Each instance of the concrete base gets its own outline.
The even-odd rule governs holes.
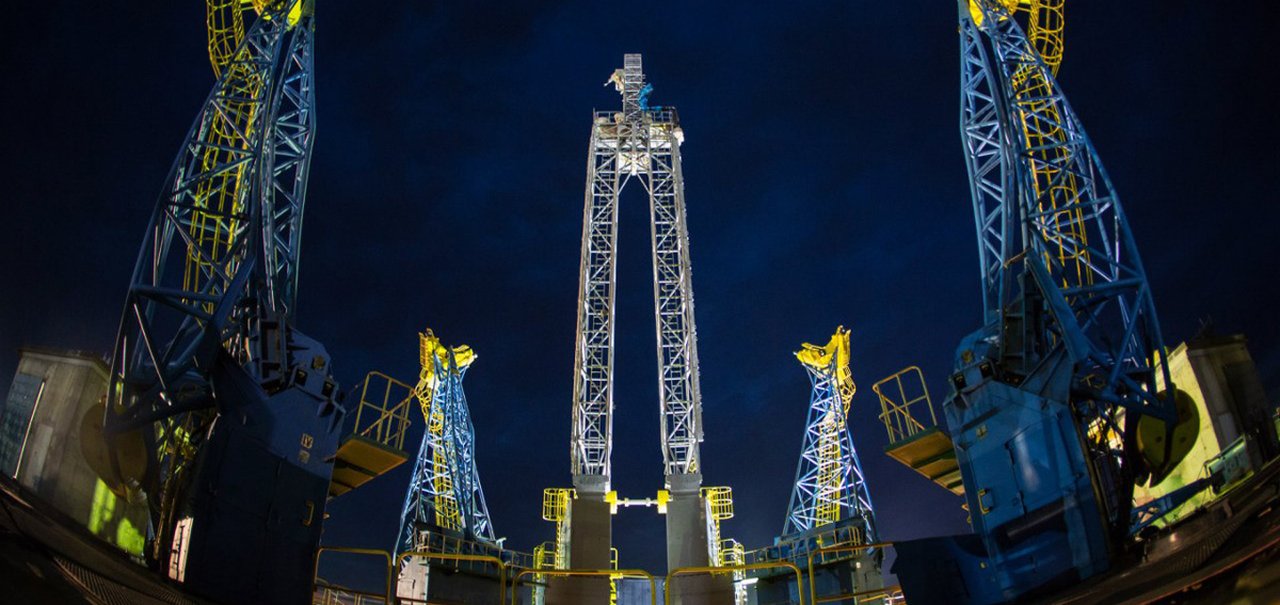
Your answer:
[[[576,496],[569,504],[570,544],[569,567],[573,569],[585,569],[605,570],[611,567],[611,515],[610,506],[605,500],[605,492],[601,490],[591,490],[575,477]],[[608,577],[552,577],[548,583],[545,601],[546,605],[562,605],[609,602],[610,586]]]
[[[695,484],[691,490],[678,489],[679,484],[671,481],[671,499],[667,505],[666,528],[668,572],[679,568],[709,566],[707,523],[705,512],[705,505],[699,491],[699,487]]]
[[[670,585],[671,603],[685,605],[735,605],[735,596],[732,576],[728,574],[719,575],[684,575],[673,578],[668,577],[666,582]]]
[[[710,566],[706,511],[706,505],[701,495],[701,474],[696,474],[667,476],[666,480],[671,494],[671,499],[667,505],[666,523],[668,572],[681,568]],[[713,575],[695,575],[667,577],[671,587],[672,603],[688,605],[733,605],[734,595],[731,575]]]
[[[422,602],[426,602],[428,582],[429,568],[426,559],[419,557],[410,557],[404,563],[397,579],[396,590],[396,596],[407,604]]]
[[[607,605],[610,601],[610,581],[608,577],[562,577],[558,578],[549,578],[544,601],[545,605],[567,605],[596,604]]]
[[[448,561],[433,561],[429,563],[425,558],[409,557],[397,578],[396,593],[402,605],[424,605],[430,603],[465,603],[471,605],[505,605],[501,598],[501,587],[496,569],[483,564],[463,563],[456,564]]]

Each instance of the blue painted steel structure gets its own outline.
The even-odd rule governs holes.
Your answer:
[[[192,592],[218,602],[294,603],[308,599],[328,487],[344,413],[325,347],[293,329],[303,208],[315,126],[313,78],[314,19],[311,0],[261,2],[258,18],[237,42],[215,85],[184,140],[149,225],[130,284],[113,355],[109,406],[102,430],[113,450],[102,474],[119,491],[143,492],[150,506],[154,533],[146,551],[149,559]],[[145,464],[133,464],[124,453],[135,439],[145,448]]]
[[[416,393],[423,403],[426,425],[403,508],[396,553],[428,549],[424,531],[457,531],[464,539],[490,544],[497,544],[475,461],[475,444],[474,429],[462,384],[466,372],[475,356],[470,354],[465,362],[460,364],[453,349],[449,349],[444,359],[437,355],[424,356],[433,367],[423,369],[433,375],[433,380],[421,380],[417,389],[431,389],[431,393]],[[445,506],[452,510],[437,510]]]
[[[817,368],[804,363],[812,388],[805,432],[792,493],[782,534],[784,538],[843,521],[850,521],[861,530],[863,544],[879,541],[872,502],[847,422],[850,401],[843,401],[837,385],[838,359],[833,355],[828,368]]]
[[[1130,536],[1133,486],[1160,470],[1148,468],[1137,448],[1137,420],[1142,414],[1174,422],[1173,400],[1156,392],[1156,371],[1169,383],[1164,345],[1145,272],[1118,198],[1089,139],[1050,69],[1009,11],[1010,3],[994,0],[959,0],[961,67],[961,126],[974,206],[984,304],[983,326],[958,346],[952,392],[943,407],[963,479],[976,540],[960,537],[913,551],[899,548],[900,574],[909,599],[939,597],[978,603],[1002,602],[1086,578],[1107,570]],[[930,593],[928,565],[942,565],[962,573],[965,588],[952,594]]]

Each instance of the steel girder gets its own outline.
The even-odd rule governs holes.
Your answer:
[[[267,303],[269,308],[291,315],[296,314],[298,277],[304,208],[316,123],[313,71],[313,29],[308,26],[295,29],[289,53],[283,57],[279,90],[275,97],[271,115],[274,120],[268,144],[264,148],[264,165],[271,168],[260,172],[265,182],[261,183],[264,248],[264,266]]]
[[[596,122],[591,137],[584,213],[574,379],[574,403],[572,414],[571,458],[573,475],[600,476],[607,483],[610,472],[612,420],[613,351],[615,284],[616,268],[614,254],[617,238],[618,160],[619,140],[600,131],[607,127]]]
[[[1093,146],[1051,71],[1002,3],[980,0],[982,25],[974,23],[967,0],[960,0],[962,97],[962,132],[965,138],[984,275],[984,293],[1009,289],[1008,277],[993,277],[997,260],[1007,270],[1022,270],[1021,264],[1042,293],[1052,319],[1025,349],[1032,354],[1028,364],[1048,356],[1048,350],[1063,346],[1077,365],[1076,391],[1089,393],[1090,400],[1172,420],[1172,405],[1156,397],[1154,374],[1156,366],[1164,367],[1164,344],[1149,286],[1135,241],[1114,189]],[[986,307],[989,312],[1012,295],[988,295]],[[991,149],[992,141],[1001,141],[1001,156]],[[998,101],[988,88],[997,81]]]
[[[974,21],[962,17],[960,22],[961,64],[961,104],[960,127],[973,203],[984,311],[983,321],[988,324],[999,322],[1007,292],[1004,284],[1005,264],[1010,258],[1012,240],[1017,236],[1011,221],[1015,189],[1010,148],[1008,118],[978,29]]]
[[[786,536],[802,533],[821,526],[856,517],[860,519],[866,544],[878,541],[873,505],[847,423],[847,412],[850,402],[842,402],[836,384],[837,361],[833,358],[830,368],[822,369],[803,364],[808,373],[812,389],[803,442],[794,485],[782,534]]]
[[[688,237],[679,148],[682,135],[674,109],[643,107],[645,82],[639,55],[626,55],[623,69],[615,73],[614,81],[623,97],[623,112],[596,112],[591,135],[585,202],[580,280],[571,451],[572,471],[579,488],[589,483],[606,492],[609,486],[612,421],[612,379],[618,195],[634,176],[648,192],[650,202],[660,406],[662,445],[665,475],[692,475],[700,472],[701,412]]]

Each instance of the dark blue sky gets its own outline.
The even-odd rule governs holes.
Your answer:
[[[838,323],[853,328],[853,373],[861,387],[850,419],[885,537],[897,539],[966,531],[959,500],[885,457],[872,382],[908,364],[921,364],[940,400],[955,344],[978,324],[979,292],[970,202],[958,139],[956,12],[950,2],[694,3],[682,4],[362,2],[319,1],[317,48],[319,130],[306,217],[298,327],[327,344],[344,385],[355,385],[370,368],[409,379],[416,375],[416,332],[430,325],[446,342],[471,344],[480,355],[466,382],[476,428],[480,470],[497,530],[521,551],[553,536],[539,516],[541,488],[568,485],[568,430],[585,157],[592,108],[616,107],[618,95],[601,85],[627,52],[643,52],[655,104],[678,106],[688,140],[683,147],[704,400],[706,484],[733,486],[739,514],[724,529],[751,547],[764,545],[782,528],[810,386],[791,354],[803,340],[824,342]],[[1168,342],[1189,338],[1210,316],[1222,332],[1246,332],[1273,402],[1280,393],[1280,329],[1273,303],[1278,271],[1280,52],[1268,3],[1145,2],[1069,2],[1062,82],[1120,192],[1148,268]],[[213,81],[205,53],[202,2],[93,3],[52,1],[15,4],[0,27],[0,65],[6,83],[0,119],[8,235],[0,241],[0,388],[6,388],[21,345],[108,350],[142,232],[181,138]],[[621,214],[616,388],[615,485],[623,497],[649,497],[661,484],[646,201],[637,189],[624,196]],[[393,543],[408,466],[331,505],[325,540],[331,544],[388,547]],[[662,518],[634,508],[614,518],[623,565],[663,569]]]

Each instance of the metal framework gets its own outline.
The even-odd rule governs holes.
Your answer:
[[[662,447],[666,477],[700,474],[701,410],[688,237],[679,149],[683,136],[675,109],[647,106],[649,85],[645,83],[640,54],[629,54],[610,80],[622,95],[622,111],[595,112],[589,150],[581,263],[571,445],[572,470],[576,486],[590,485],[607,492],[610,479],[614,315],[618,193],[634,178],[640,181],[650,200]]]
[[[1138,419],[1147,416],[1164,420],[1166,432],[1178,421],[1172,398],[1157,388],[1172,384],[1150,287],[1128,222],[1097,153],[1054,76],[1062,55],[1063,0],[958,0],[961,82],[960,129],[969,175],[978,243],[984,314],[982,327],[961,340],[951,381],[953,390],[943,406],[974,530],[983,543],[984,579],[967,581],[979,601],[1012,599],[1067,574],[1084,579],[1107,569],[1116,553],[1128,546],[1134,485],[1159,477],[1176,463],[1167,438],[1163,457],[1151,456],[1139,446]],[[1026,35],[1016,19],[1025,16],[1031,32]],[[938,482],[957,492],[949,480]]]
[[[257,2],[260,15],[245,32],[240,11],[244,7],[211,0],[208,7],[211,60],[218,78],[181,147],[148,227],[131,281],[114,349],[105,432],[110,436],[140,429],[149,447],[148,477],[125,478],[151,494],[153,522],[165,532],[161,518],[212,417],[213,395],[208,376],[216,358],[230,355],[269,392],[286,386],[291,352],[286,345],[295,301],[302,214],[315,122],[312,81],[313,17],[310,1]]]
[[[425,422],[425,429],[404,504],[397,552],[424,550],[426,529],[433,527],[461,532],[468,538],[491,544],[496,541],[474,457],[475,444],[474,429],[462,385],[463,377],[477,356],[466,345],[446,349],[429,329],[420,336],[421,375],[413,394],[419,402]]]
[[[848,363],[849,332],[840,327],[826,348],[805,343],[804,348],[796,354],[809,376],[812,389],[803,442],[795,480],[782,535],[787,536],[801,533],[848,519],[859,519],[865,544],[878,541],[874,512],[866,483],[847,423],[847,417],[855,389]]]
[[[1034,39],[1055,61],[1050,65],[1022,30],[1006,4],[991,0],[959,0],[961,52],[961,127],[972,188],[987,324],[1008,316],[1007,305],[1023,296],[1011,275],[1024,270],[1044,298],[1050,313],[1041,326],[1031,326],[1017,352],[1009,342],[1004,353],[1022,357],[1020,369],[1027,370],[1062,346],[1081,367],[1074,388],[1102,406],[1118,406],[1162,418],[1172,418],[1172,407],[1156,397],[1154,367],[1164,364],[1164,345],[1145,271],[1115,191],[1081,123],[1063,95],[1053,73],[1061,56],[1061,0],[1027,2],[1038,28]]]

